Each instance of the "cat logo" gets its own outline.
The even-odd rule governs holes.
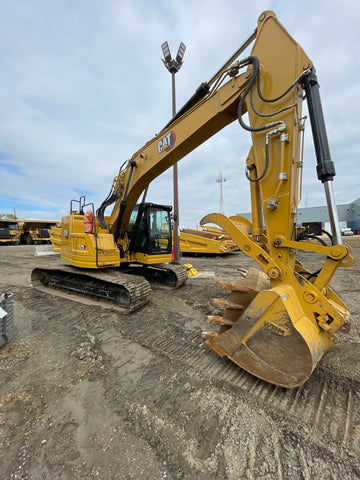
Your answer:
[[[158,153],[160,154],[164,152],[164,151],[167,152],[172,149],[175,143],[176,136],[174,132],[172,131],[171,131],[164,137],[158,142]]]

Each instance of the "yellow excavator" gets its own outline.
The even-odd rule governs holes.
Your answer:
[[[179,239],[180,243],[180,249],[183,254],[188,254],[196,256],[200,254],[209,255],[218,255],[227,254],[239,250],[239,248],[231,238],[221,229],[214,227],[206,227],[204,226],[202,230],[188,228],[180,230],[180,235]]]
[[[206,344],[221,356],[226,356],[242,368],[263,380],[284,387],[297,387],[307,380],[325,351],[337,342],[336,332],[347,332],[349,328],[349,310],[331,289],[329,283],[338,267],[348,267],[352,264],[351,247],[342,244],[333,190],[335,167],[331,159],[314,65],[297,42],[293,39],[271,11],[265,11],[260,15],[255,31],[214,75],[208,82],[203,83],[160,133],[148,142],[123,164],[108,196],[92,219],[93,206],[87,212],[85,198],[71,203],[70,214],[62,219],[57,245],[63,261],[69,265],[61,269],[34,269],[33,283],[111,298],[130,311],[146,302],[150,290],[143,279],[149,273],[175,287],[185,281],[184,267],[169,263],[171,250],[170,208],[145,202],[136,202],[155,178],[209,138],[235,120],[251,134],[252,144],[246,163],[246,174],[251,191],[252,222],[238,216],[229,217],[216,213],[202,218],[201,224],[216,224],[229,235],[245,255],[253,259],[261,269],[251,268],[245,277],[232,282],[224,280],[217,285],[230,293],[228,298],[212,299],[211,304],[224,309],[224,314],[209,316],[206,321],[220,326],[218,332],[203,333]],[[297,208],[300,201],[304,129],[305,118],[301,106],[306,97],[317,161],[317,176],[324,186],[328,207],[331,229],[328,242],[314,243],[314,239],[297,230]],[[315,272],[310,271],[297,260],[298,250],[317,253],[325,258],[322,268]],[[134,265],[140,275],[138,284],[127,271],[117,267]],[[251,53],[243,59],[238,59],[251,44]],[[113,204],[111,215],[105,217],[105,208]]]

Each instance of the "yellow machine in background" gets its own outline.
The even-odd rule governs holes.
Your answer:
[[[57,222],[53,221],[35,220],[8,220],[2,219],[0,222],[0,244],[11,244],[15,245],[22,244],[28,244],[26,245],[37,244],[50,243],[50,237],[49,230],[52,226],[56,226]]]
[[[16,220],[0,219],[0,246],[1,244],[5,245],[10,244],[16,245],[20,243],[20,239],[22,228],[22,222]]]
[[[50,243],[50,236],[49,231],[52,226],[56,226],[57,222],[53,221],[37,220],[25,220],[23,223],[21,237],[21,243],[28,244],[41,244]]]
[[[204,227],[203,230],[191,229],[181,229],[179,238],[180,242],[180,251],[185,254],[197,255],[201,254],[208,255],[220,255],[240,250],[239,248],[233,240],[221,229],[208,227]]]
[[[150,272],[175,286],[183,283],[178,272],[168,262],[171,258],[170,207],[143,202],[137,205],[138,200],[153,179],[229,124],[236,121],[251,134],[252,145],[246,163],[251,195],[252,222],[237,216],[229,217],[216,213],[207,215],[200,224],[216,224],[227,233],[244,254],[253,259],[261,269],[251,269],[246,277],[233,282],[223,281],[218,285],[229,292],[229,299],[213,299],[212,304],[224,309],[224,316],[210,316],[207,320],[220,326],[218,333],[204,333],[205,343],[221,356],[226,356],[241,367],[264,380],[285,387],[294,387],[304,383],[325,351],[337,341],[336,332],[346,332],[349,326],[349,310],[328,286],[338,267],[348,267],[352,264],[351,247],[342,244],[332,186],[335,170],[329,150],[319,93],[319,86],[312,62],[270,10],[260,15],[256,29],[248,39],[208,82],[201,84],[195,93],[163,130],[135,153],[120,169],[108,197],[97,211],[83,199],[70,205],[70,214],[62,219],[58,245],[62,260],[71,266],[60,269],[36,269],[32,279],[34,283],[111,298],[130,311],[147,301],[148,290],[144,283],[137,284],[119,272],[119,267],[133,264],[144,277]],[[301,194],[302,154],[304,123],[302,108],[304,97],[307,101],[317,160],[317,174],[325,189],[331,227],[331,245],[316,244],[296,235],[296,216]],[[297,250],[317,253],[325,259],[322,268],[314,273],[298,262]],[[252,43],[251,54],[241,60],[237,59]],[[113,204],[110,215],[105,217],[105,209]],[[249,124],[243,119],[247,112]]]

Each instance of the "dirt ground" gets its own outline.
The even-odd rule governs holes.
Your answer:
[[[34,246],[0,246],[0,291],[14,292],[16,334],[0,351],[0,478],[5,480],[142,479],[217,479],[237,480],[242,479],[360,479],[360,318],[359,309],[360,237],[350,237],[345,240],[352,246],[355,259],[353,267],[339,269],[331,284],[352,312],[351,334],[339,336],[339,342],[326,353],[305,386],[290,390],[270,385],[248,374],[227,359],[222,359],[203,344],[200,332],[210,329],[204,320],[206,315],[218,313],[209,303],[209,298],[224,296],[215,286],[216,280],[233,280],[239,277],[239,268],[253,265],[241,252],[214,258],[184,258],[198,269],[199,276],[189,279],[184,287],[174,291],[154,287],[150,304],[128,316],[97,306],[88,306],[34,290],[31,284],[30,273],[34,265],[57,264],[58,256],[36,257]],[[310,270],[315,270],[320,259],[312,254],[302,254],[300,258]]]

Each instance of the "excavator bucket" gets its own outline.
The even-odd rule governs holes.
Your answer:
[[[337,341],[334,335],[317,327],[305,314],[292,287],[287,285],[270,288],[270,282],[266,274],[252,267],[246,277],[235,282],[218,282],[217,286],[230,292],[229,300],[215,299],[211,301],[212,305],[226,308],[223,316],[210,316],[206,318],[207,322],[220,325],[219,333],[209,332],[204,332],[205,343],[220,356],[226,356],[242,368],[267,382],[283,387],[290,388],[300,386],[308,379],[324,352]]]

